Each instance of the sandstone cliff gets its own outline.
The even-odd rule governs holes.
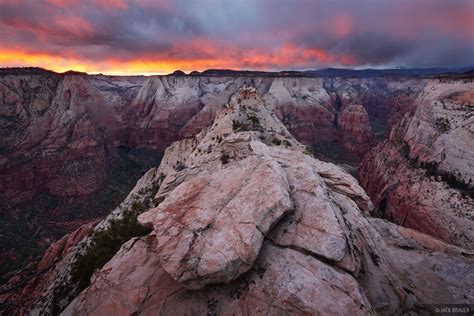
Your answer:
[[[370,123],[363,110],[358,111],[358,117],[350,119],[351,141],[347,143],[347,133],[337,133],[341,128],[347,129],[347,123],[338,119],[339,111],[345,111],[340,115],[347,117],[346,104],[362,104],[375,123],[384,123],[393,119],[397,112],[404,113],[410,109],[412,101],[418,94],[425,83],[421,80],[412,80],[408,83],[396,78],[346,79],[247,77],[210,77],[188,76],[129,77],[91,76],[80,74],[58,75],[48,73],[27,75],[5,75],[0,77],[1,107],[0,119],[1,125],[0,158],[2,203],[8,206],[20,201],[27,200],[40,191],[59,196],[78,196],[88,194],[100,187],[107,175],[107,166],[113,156],[113,147],[121,146],[163,149],[179,138],[192,136],[212,123],[217,108],[244,84],[256,87],[263,98],[298,140],[311,145],[320,142],[340,141],[352,155],[359,157],[368,149],[371,138]]]
[[[474,182],[474,85],[472,81],[434,80],[429,83],[416,101],[419,105],[413,117],[407,116],[393,128],[389,139],[381,143],[366,156],[359,170],[362,183],[375,203],[381,216],[386,217],[401,225],[416,229],[451,243],[472,249],[474,240]]]
[[[0,249],[2,274],[15,268],[33,253],[38,254],[49,242],[108,212],[122,200],[142,171],[137,167],[131,174],[118,177],[113,175],[126,174],[121,166],[121,150],[149,149],[156,150],[155,157],[174,141],[193,136],[212,124],[217,110],[243,85],[255,87],[268,105],[296,138],[307,145],[315,146],[317,156],[325,159],[357,162],[375,141],[383,139],[387,122],[413,108],[413,101],[422,90],[426,80],[399,78],[327,78],[229,75],[120,77],[74,73],[58,74],[42,71],[30,72],[26,71],[16,74],[7,72],[0,75],[0,192],[1,224],[7,239]],[[361,104],[365,108],[349,111],[354,104]],[[29,252],[20,249],[36,249]],[[17,238],[20,233],[26,237]]]
[[[177,142],[168,148],[159,168],[150,170],[139,182],[122,206],[96,227],[95,232],[110,229],[112,219],[124,216],[124,210],[135,201],[142,201],[148,210],[139,216],[139,222],[153,229],[149,235],[130,239],[91,279],[91,284],[68,305],[63,315],[144,314],[316,314],[398,314],[411,311],[429,313],[434,303],[468,303],[472,298],[471,294],[473,254],[467,250],[450,245],[418,232],[397,226],[384,220],[366,217],[373,209],[372,203],[355,179],[337,166],[314,159],[291,134],[261,97],[256,89],[246,88],[232,95],[231,100],[218,110],[213,124],[192,138]],[[94,237],[86,237],[54,268],[55,274],[31,308],[34,314],[65,308],[69,300],[64,285],[75,286],[71,281],[71,272],[79,255],[90,250]]]

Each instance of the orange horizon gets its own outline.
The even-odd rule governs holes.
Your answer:
[[[158,75],[167,74],[180,70],[188,73],[194,71],[203,71],[209,69],[250,69],[258,71],[278,71],[285,68],[304,69],[314,69],[318,65],[356,66],[357,61],[354,57],[347,55],[333,55],[322,49],[301,49],[291,44],[286,44],[276,52],[243,51],[236,47],[227,47],[226,53],[219,55],[219,48],[215,47],[210,43],[196,42],[187,45],[192,46],[198,46],[208,53],[205,57],[190,59],[171,58],[165,55],[155,57],[147,55],[129,60],[121,60],[117,58],[108,58],[96,61],[88,60],[65,51],[62,55],[55,55],[48,53],[32,52],[20,49],[0,49],[0,67],[38,67],[61,73],[71,70],[93,74],[124,75]],[[215,58],[212,56],[220,56]]]
[[[0,0],[0,67],[40,67],[58,72],[73,71],[114,75],[150,75],[170,73],[178,69],[187,72],[216,68],[223,69],[249,69],[263,71],[314,69],[331,67],[372,68],[405,66],[412,67],[461,67],[473,64],[473,12],[472,0],[459,0],[449,4],[442,0],[433,0],[429,6],[417,1],[395,3],[388,0],[321,4],[309,1],[287,3],[283,0],[278,5],[268,6],[259,1],[227,1],[218,6],[215,2],[128,0],[40,0],[34,1]]]

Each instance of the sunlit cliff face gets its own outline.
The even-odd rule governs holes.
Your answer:
[[[381,67],[399,66],[418,67],[447,66],[465,66],[474,64],[474,4],[471,0],[396,1],[390,0],[328,1],[243,0],[239,1],[195,0],[161,1],[143,0],[0,0],[0,67],[27,66],[38,66],[62,72],[71,69],[93,73],[132,74],[168,73],[178,69],[186,71],[220,68],[268,70],[319,68],[324,67]]]

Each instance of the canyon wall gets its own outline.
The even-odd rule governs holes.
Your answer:
[[[7,207],[30,199],[40,191],[55,196],[81,196],[89,194],[101,187],[107,177],[107,169],[114,156],[116,147],[147,148],[162,150],[177,139],[193,136],[213,121],[217,107],[228,99],[231,94],[244,85],[255,87],[269,105],[298,140],[310,145],[321,143],[340,143],[347,151],[346,158],[356,160],[360,159],[374,142],[372,127],[382,134],[386,131],[384,126],[414,108],[413,101],[425,84],[423,80],[394,78],[376,78],[360,79],[338,78],[234,77],[187,76],[115,77],[98,75],[45,73],[26,75],[1,75],[0,80],[0,91],[1,95],[0,130],[2,137],[0,145],[0,187],[2,206]]]
[[[296,140],[256,89],[245,88],[232,95],[229,101],[217,109],[214,122],[195,136],[173,143],[166,151],[160,167],[149,170],[119,207],[91,230],[87,227],[63,239],[45,258],[57,258],[45,277],[34,277],[25,281],[29,284],[21,293],[3,292],[0,300],[12,302],[11,309],[21,313],[77,315],[126,314],[298,314],[376,314],[433,313],[437,304],[469,304],[471,297],[473,255],[471,251],[448,244],[424,234],[370,216],[375,207],[356,179],[336,165],[314,159],[306,146]],[[129,231],[128,211],[140,208],[138,222],[152,230],[125,241],[116,253],[107,258],[105,265],[92,270],[84,287],[75,276],[86,266],[80,264],[97,252],[104,236]],[[66,251],[64,246],[88,231],[88,235]],[[124,230],[118,230],[116,225],[126,225]]]
[[[144,176],[146,184],[140,184],[105,222],[93,229],[88,225],[52,245],[40,265],[14,277],[1,291],[2,301],[20,302],[24,311],[36,304],[39,310],[63,307],[72,297],[57,297],[57,292],[74,293],[59,286],[69,282],[77,260],[91,241],[91,236],[78,241],[88,232],[97,232],[107,226],[110,220],[119,218],[125,209],[130,209],[137,196],[147,209],[164,200],[176,181],[183,181],[181,172],[198,161],[189,157],[213,123],[223,104],[242,87],[253,87],[275,120],[272,131],[263,133],[261,141],[269,146],[296,147],[309,154],[311,150],[300,144],[312,146],[316,157],[332,160],[336,151],[337,161],[357,163],[364,158],[359,170],[361,182],[376,207],[361,193],[348,193],[347,188],[358,188],[357,181],[330,165],[319,162],[317,173],[336,195],[342,192],[357,204],[358,210],[389,219],[400,225],[416,229],[456,245],[471,249],[473,240],[472,223],[473,110],[472,79],[379,77],[369,78],[314,78],[304,77],[176,75],[144,77],[118,77],[97,75],[42,73],[0,76],[0,197],[3,223],[22,222],[22,207],[40,194],[67,199],[86,199],[105,186],[123,149],[150,149],[161,152],[170,145],[159,170],[153,169]],[[439,250],[462,260],[463,251],[380,220],[369,218],[363,226],[378,225],[383,228],[371,230],[370,238],[383,239],[390,253],[383,253],[394,260],[399,255],[408,255],[409,238],[417,240],[412,249],[427,251],[426,256]],[[229,152],[217,153],[212,149],[220,138],[216,137],[205,147],[199,148],[202,155],[213,154],[213,160],[224,164],[249,153],[238,144],[243,140],[227,140]],[[240,116],[232,122],[233,132],[246,131],[262,132],[263,118],[256,116],[243,121]],[[100,210],[93,207],[87,212],[67,215],[79,220],[62,232],[71,232],[85,223],[96,220]],[[43,205],[33,205],[33,216],[52,219],[69,209],[67,202],[50,213],[42,212]],[[279,236],[293,247],[307,237],[300,226],[297,233]],[[147,255],[156,244],[149,237],[138,239],[139,251]],[[1,265],[5,267],[18,259],[14,247],[2,254]],[[25,233],[41,242],[44,238],[31,220]],[[358,297],[368,309],[377,309],[373,297]],[[262,253],[273,252],[272,237],[262,245]],[[342,197],[331,202],[344,208],[348,202]],[[324,249],[315,244],[314,254],[318,257]],[[153,195],[157,183],[163,184],[158,195]],[[400,266],[421,267],[405,260]],[[117,202],[111,200],[100,205],[117,206]],[[284,157],[275,157],[273,152],[271,157],[284,164]],[[278,217],[291,217],[286,209]],[[270,174],[275,175],[274,165],[269,165]],[[278,136],[281,128],[288,139]],[[393,311],[401,309],[398,305],[388,307]],[[163,179],[171,172],[176,178]],[[383,249],[368,251],[368,256]],[[21,288],[23,293],[16,292],[12,289]],[[73,283],[75,291],[82,288]],[[169,271],[162,275],[169,279]],[[353,234],[350,229],[343,234]],[[161,268],[162,263],[153,259]]]
[[[446,241],[469,249],[473,249],[474,233],[474,85],[472,79],[458,80],[446,79],[442,82],[429,82],[416,101],[418,105],[414,116],[406,115],[404,119],[393,127],[389,138],[378,145],[365,157],[359,170],[361,182],[378,208],[381,217],[388,218],[398,224],[418,230]]]

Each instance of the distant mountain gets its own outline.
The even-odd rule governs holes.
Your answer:
[[[278,77],[323,77],[327,78],[331,77],[358,78],[383,77],[388,76],[418,77],[454,74],[462,74],[467,72],[474,71],[474,67],[465,67],[463,68],[404,68],[382,69],[361,69],[359,70],[347,68],[329,68],[313,70],[297,71],[289,71],[271,72],[259,71],[241,70],[219,69],[210,69],[202,72],[194,71],[189,75],[194,76],[243,76]]]
[[[474,67],[466,67],[464,68],[405,68],[383,69],[360,69],[360,70],[341,68],[329,68],[317,70],[311,70],[302,72],[313,76],[328,77],[352,77],[365,78],[369,77],[392,76],[405,76],[410,77],[429,76],[445,74],[459,74],[474,70]]]
[[[53,74],[57,74],[56,72],[42,68],[38,67],[9,67],[5,68],[0,68],[0,76],[11,75],[38,75]]]
[[[355,78],[365,78],[391,76],[414,77],[436,76],[440,75],[461,74],[470,73],[474,72],[474,66],[459,68],[404,68],[382,69],[362,69],[340,68],[329,68],[310,70],[298,71],[288,70],[276,72],[264,71],[243,70],[221,69],[209,69],[201,72],[197,71],[193,71],[188,75],[193,76],[206,76],[217,77],[221,76],[228,77],[318,77],[330,78],[332,77]],[[54,74],[58,74],[53,71],[38,67],[11,67],[9,68],[0,68],[0,76],[5,75],[31,75]],[[87,73],[70,70],[59,74],[70,75],[86,75]],[[181,76],[187,75],[183,71],[177,70],[168,75]]]

